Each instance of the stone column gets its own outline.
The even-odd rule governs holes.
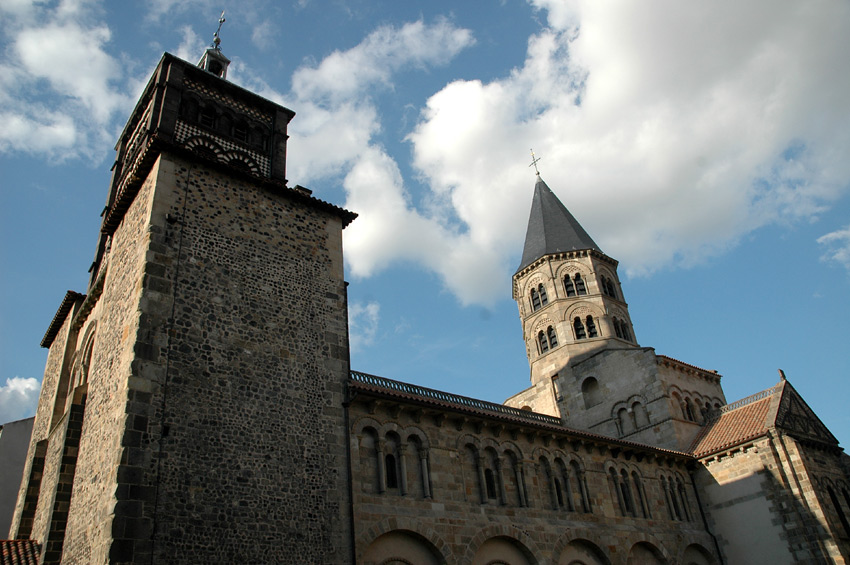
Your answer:
[[[377,469],[378,467],[378,492],[383,494],[386,490],[386,483],[385,452],[386,442],[384,439],[379,439],[376,455],[378,461]]]
[[[497,477],[500,501],[502,505],[507,505],[507,497],[504,479],[503,474],[503,456],[498,456],[496,460],[496,465]]]
[[[423,491],[424,498],[431,498],[430,481],[430,475],[428,461],[428,450],[425,448],[421,448],[419,452]]]
[[[525,490],[524,480],[523,473],[522,462],[517,461],[515,471],[516,480],[517,484],[517,488],[520,505],[524,507],[528,506]]]
[[[483,456],[479,452],[476,456],[476,462],[478,470],[479,485],[480,499],[482,504],[485,504],[487,501],[486,482],[484,470]]]
[[[402,443],[399,447],[399,455],[400,477],[399,484],[402,497],[408,493],[407,470],[406,457],[407,445]]]

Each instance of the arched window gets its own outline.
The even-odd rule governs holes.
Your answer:
[[[667,496],[669,497],[669,501],[672,502],[672,514],[676,520],[681,520],[682,517],[674,486],[672,479],[667,482]]]
[[[532,311],[538,311],[541,307],[540,297],[536,289],[531,289],[530,295],[531,299]]]
[[[197,123],[199,111],[199,104],[197,100],[190,96],[187,96],[181,100],[180,110],[180,114],[182,118],[191,123]]]
[[[585,379],[582,383],[581,388],[585,403],[585,407],[588,408],[600,404],[602,400],[601,393],[597,379],[591,376]]]
[[[574,277],[574,282],[577,295],[586,295],[587,293],[585,283],[581,277],[580,273],[576,273]]]
[[[623,435],[629,434],[635,430],[635,424],[633,418],[633,414],[630,414],[627,408],[623,407],[618,410],[617,415],[621,433]]]
[[[385,454],[386,485],[387,489],[393,489],[398,488],[398,476],[397,461],[393,453]]]
[[[569,273],[563,279],[566,295],[568,297],[572,297],[576,296],[575,287],[571,279]]]
[[[686,398],[685,401],[684,410],[686,419],[695,423],[696,419],[695,414],[692,403],[690,398]]]
[[[600,286],[602,293],[613,298],[617,298],[612,281],[608,278],[601,274],[600,279]]]
[[[630,342],[633,341],[632,335],[631,335],[629,327],[625,320],[624,320],[622,321],[621,322],[621,330],[623,335],[623,339]]]
[[[593,338],[598,336],[597,328],[592,316],[588,315],[586,318],[586,324],[588,337]]]
[[[627,472],[624,470],[620,470],[620,488],[622,492],[626,512],[632,516],[636,516],[634,502],[629,482],[629,478]]]
[[[575,333],[576,340],[584,339],[587,337],[584,326],[582,322],[580,317],[575,317],[573,324]]]
[[[613,318],[613,322],[615,333],[617,337],[627,341],[632,341],[628,326],[626,322],[617,318]]]
[[[555,348],[558,344],[556,333],[553,327],[549,326],[547,329],[547,336],[549,341],[550,347]]]
[[[560,480],[557,478],[555,478],[554,481],[556,496],[557,503],[559,508],[564,508],[564,500],[562,488]]]
[[[202,108],[199,115],[199,123],[203,126],[211,129],[215,129],[216,125],[216,114],[215,109],[210,106],[205,106],[207,107]]]
[[[632,474],[632,478],[637,505],[637,509],[644,518],[650,518],[649,507],[645,499],[645,492],[639,476],[637,472],[633,470]]]
[[[572,492],[570,475],[562,459],[557,459],[556,464],[557,472],[560,478],[561,479],[556,479],[556,487],[559,506],[563,509],[571,512],[574,511],[573,497]]]
[[[592,512],[589,499],[585,477],[581,468],[576,461],[570,461],[570,469],[573,479],[572,483],[577,492],[578,498],[580,502],[580,507],[582,511],[588,513]]]
[[[490,468],[484,470],[486,488],[487,498],[493,500],[497,498],[495,480],[493,472]]]
[[[553,326],[548,326],[545,332],[541,330],[538,333],[537,337],[540,353],[544,353],[557,346],[558,344],[557,336]]]
[[[538,342],[540,353],[546,353],[549,349],[549,343],[546,336],[542,330],[538,334]]]
[[[541,306],[544,306],[548,304],[548,299],[547,294],[545,288],[542,283],[538,285],[538,291],[540,298]]]
[[[604,283],[608,295],[614,298],[617,298],[617,294],[615,288],[611,279],[606,279]]]
[[[677,490],[679,497],[681,501],[682,509],[682,514],[685,521],[690,521],[690,516],[688,500],[686,491],[684,486],[680,479],[677,478],[676,483]]]
[[[634,402],[631,407],[635,423],[636,428],[640,429],[649,425],[649,421],[647,412],[644,406],[639,402]]]
[[[233,137],[238,141],[245,143],[248,141],[248,127],[245,122],[240,120],[233,124]]]

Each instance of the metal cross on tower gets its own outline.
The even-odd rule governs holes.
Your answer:
[[[224,17],[225,11],[223,10],[220,15],[218,28],[214,34],[213,47],[219,50],[221,41],[220,36],[220,32],[222,25],[226,21]]]
[[[537,162],[538,162],[543,158],[537,158],[534,153],[532,148],[531,150],[532,159],[532,163],[528,166],[533,166],[535,169],[536,174],[539,176],[539,171],[537,166]]]

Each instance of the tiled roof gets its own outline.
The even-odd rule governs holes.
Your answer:
[[[410,402],[448,411],[465,413],[482,418],[500,420],[587,440],[609,444],[615,446],[659,453],[679,457],[689,457],[688,453],[606,436],[583,430],[569,428],[563,425],[559,418],[474,399],[372,375],[356,371],[351,371],[348,386],[350,392],[358,392],[406,402]]]
[[[0,540],[0,565],[38,565],[40,552],[40,546],[36,540]]]
[[[62,302],[50,324],[40,344],[44,348],[49,348],[58,333],[68,314],[76,301],[85,299],[86,295],[68,290]]]
[[[768,394],[759,399],[722,413],[714,420],[706,424],[694,440],[689,451],[696,457],[702,457],[759,437],[766,433],[770,425],[768,421],[769,411],[774,395]]]

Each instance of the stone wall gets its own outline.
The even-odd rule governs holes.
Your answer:
[[[369,563],[430,547],[434,563],[476,563],[490,554],[519,555],[512,563],[535,562],[562,563],[586,554],[600,556],[597,562],[624,563],[644,546],[670,562],[677,562],[687,547],[712,559],[713,543],[704,526],[683,457],[650,448],[627,447],[519,424],[401,404],[388,399],[372,400],[358,392],[350,409],[355,528],[358,562]],[[674,484],[677,509],[672,508],[666,484]],[[628,477],[627,489],[613,483],[612,470],[617,478]]]
[[[827,534],[830,525],[825,519],[812,478],[840,474],[838,465],[825,461],[822,467],[812,464],[813,458],[804,456],[797,442],[779,430],[752,442],[703,459],[696,473],[696,481],[710,528],[717,538],[722,551],[728,563],[846,563],[848,551],[847,537],[834,530]]]
[[[136,341],[121,443],[124,449],[118,469],[119,485],[111,559],[121,563],[148,553],[161,562],[345,562],[350,561],[345,429],[342,408],[343,383],[347,372],[347,335],[340,218],[296,199],[288,189],[265,189],[250,181],[164,154],[153,173],[156,185],[143,272]]]
[[[60,391],[69,343],[76,339],[76,332],[72,330],[71,323],[77,308],[73,307],[63,320],[58,321],[59,326],[48,350],[48,355],[27,455],[20,488],[9,534],[10,538],[27,538],[33,535],[33,523],[41,494],[41,481],[47,447],[47,439],[58,419],[54,415],[58,394],[62,402]],[[52,493],[44,492],[45,496],[52,497]],[[73,342],[69,347],[73,349]]]

